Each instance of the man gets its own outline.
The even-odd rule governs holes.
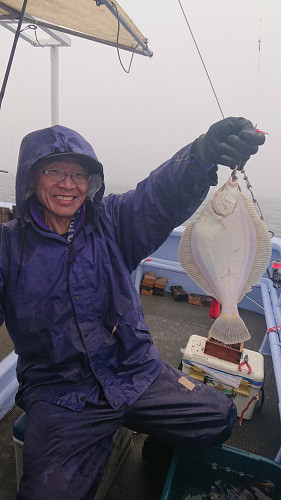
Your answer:
[[[162,244],[172,230],[191,216],[206,197],[210,186],[217,183],[217,163],[229,166],[242,166],[264,141],[264,136],[256,131],[250,121],[241,118],[228,118],[217,123],[190,145],[183,148],[140,183],[134,191],[102,199],[104,190],[102,167],[90,145],[78,133],[64,127],[56,126],[34,132],[25,137],[21,144],[16,185],[18,218],[1,226],[1,322],[5,321],[19,357],[17,369],[19,384],[16,403],[27,412],[24,451],[24,471],[17,498],[32,500],[91,499],[96,491],[111,449],[112,436],[123,425],[140,432],[147,433],[174,446],[205,448],[228,439],[236,417],[235,405],[225,395],[194,380],[195,388],[190,391],[178,382],[183,373],[164,364],[152,341],[143,317],[141,305],[130,276],[141,260]]]

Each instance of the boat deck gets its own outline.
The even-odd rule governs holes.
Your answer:
[[[206,336],[212,323],[208,315],[208,308],[174,301],[168,292],[165,297],[151,296],[141,296],[147,324],[150,328],[154,341],[163,358],[168,364],[177,367],[181,360],[180,348],[185,347],[190,336],[194,334]],[[243,421],[241,428],[236,424],[232,435],[227,444],[271,459],[275,458],[281,443],[280,419],[278,409],[278,402],[272,366],[271,357],[265,357],[265,398],[263,408],[259,409],[257,405],[251,421]],[[104,500],[159,500],[165,480],[165,473],[149,474],[143,466],[141,458],[141,446],[146,436],[137,433],[133,438],[133,447],[126,458],[118,475],[114,481]],[[0,500],[13,500],[16,490],[16,480],[14,452],[12,438],[12,424],[22,411],[15,407],[0,423]],[[240,308],[240,314],[250,331],[252,338],[247,343],[246,347],[251,350],[258,350],[262,341],[266,328],[265,318],[261,315]],[[6,339],[1,348],[1,356],[4,349],[7,355],[11,345]]]
[[[0,361],[6,357],[13,349],[13,343],[10,337],[9,336],[4,324],[0,327],[0,337],[1,341],[0,346]]]

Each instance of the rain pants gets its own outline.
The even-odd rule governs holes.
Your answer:
[[[23,477],[18,498],[38,499],[91,498],[96,488],[109,453],[113,434],[122,424],[143,432],[157,431],[157,435],[176,445],[182,435],[181,445],[196,443],[205,448],[228,437],[235,417],[235,406],[225,396],[198,383],[190,394],[175,381],[183,374],[166,367],[154,345],[144,318],[139,298],[130,276],[140,261],[159,247],[174,228],[189,218],[203,201],[210,186],[216,184],[216,167],[207,173],[197,165],[190,145],[182,149],[137,185],[136,189],[120,195],[104,197],[103,173],[95,175],[90,195],[85,204],[85,219],[70,243],[64,237],[37,224],[28,209],[30,167],[39,159],[53,153],[65,152],[82,154],[97,158],[90,145],[75,132],[60,125],[29,134],[23,141],[20,152],[16,184],[16,198],[19,217],[1,226],[0,299],[0,322],[5,321],[18,355],[17,373],[19,385],[16,401],[28,414]],[[167,391],[170,384],[177,389]],[[96,446],[100,452],[94,453]]]

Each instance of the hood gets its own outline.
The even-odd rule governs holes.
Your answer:
[[[35,191],[29,187],[30,169],[38,160],[55,155],[54,158],[63,157],[64,154],[73,154],[91,174],[87,195],[91,199],[95,196],[95,200],[99,203],[103,195],[104,189],[104,185],[103,168],[96,155],[91,145],[79,134],[73,130],[59,125],[35,131],[25,136],[21,143],[16,178],[16,202],[18,213],[23,217],[27,198]]]

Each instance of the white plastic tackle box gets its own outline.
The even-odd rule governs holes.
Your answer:
[[[262,354],[251,350],[243,349],[241,360],[243,362],[247,354],[248,362],[252,372],[248,375],[248,367],[246,364],[242,365],[240,372],[237,364],[217,358],[208,354],[204,353],[207,338],[196,335],[192,335],[189,340],[186,347],[183,351],[182,367],[182,371],[194,378],[214,387],[228,395],[232,398],[237,408],[237,413],[240,418],[243,412],[243,418],[249,420],[252,416],[256,401],[254,396],[258,396],[264,381],[264,360]]]

